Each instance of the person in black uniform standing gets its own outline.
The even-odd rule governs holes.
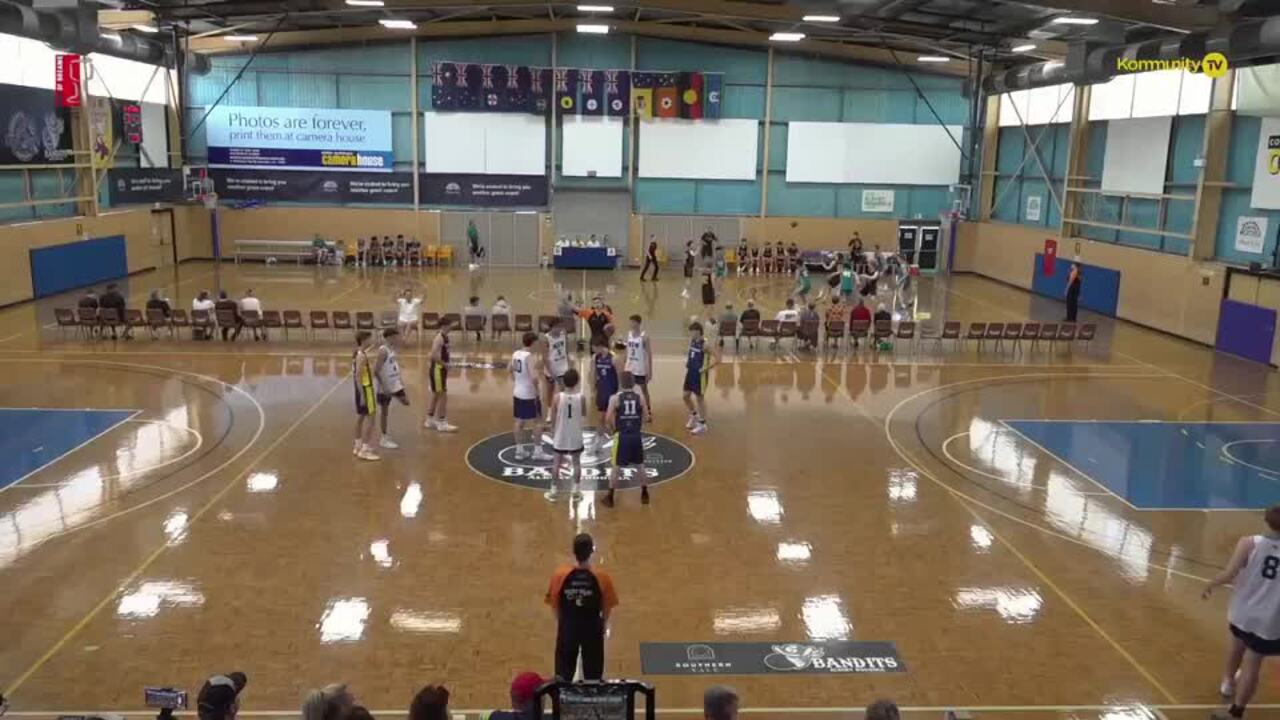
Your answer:
[[[1065,298],[1067,308],[1066,313],[1066,322],[1073,323],[1077,321],[1077,317],[1082,278],[1078,263],[1072,263],[1067,283]]]
[[[653,270],[652,280],[656,281],[658,278],[659,264],[658,266],[657,255],[658,245],[654,236],[651,235],[646,250],[644,263],[640,277],[642,282],[646,279],[646,275],[651,267]]]
[[[573,548],[575,563],[562,566],[552,576],[545,600],[558,621],[555,655],[555,675],[563,681],[573,681],[578,658],[581,653],[584,680],[599,680],[603,678],[605,629],[613,608],[617,606],[618,600],[611,578],[607,573],[591,566],[590,559],[594,552],[594,541],[590,534],[582,533],[574,537]]]

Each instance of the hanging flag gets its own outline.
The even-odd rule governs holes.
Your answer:
[[[457,109],[457,86],[458,68],[454,63],[442,62],[435,62],[432,69],[433,80],[432,87],[432,107],[439,111],[452,111]]]
[[[678,77],[674,74],[663,74],[659,79],[654,95],[655,99],[655,113],[658,117],[667,118],[675,118],[680,116],[679,103]]]
[[[579,73],[578,69],[556,68],[555,73],[555,96],[558,110],[561,114],[578,113]]]
[[[703,115],[703,93],[704,87],[703,74],[699,72],[684,72],[679,75],[680,101],[680,117],[690,119],[701,119]]]
[[[582,70],[580,74],[580,112],[584,115],[604,115],[604,71],[596,70]]]
[[[624,117],[630,113],[631,85],[631,77],[629,72],[624,70],[604,70],[605,80],[606,115]]]
[[[455,64],[456,71],[453,86],[451,93],[454,99],[454,110],[477,110],[484,109],[481,104],[483,77],[483,69],[477,64]]]
[[[501,112],[506,110],[507,99],[506,86],[506,71],[504,66],[491,64],[481,64],[482,79],[481,83],[482,109],[491,112]]]
[[[531,112],[541,115],[547,114],[550,106],[548,95],[552,81],[552,73],[550,68],[530,68],[530,98]]]
[[[703,106],[703,119],[720,119],[721,115],[723,87],[723,74],[717,73],[712,73],[704,75]]]
[[[631,76],[631,111],[636,117],[645,118],[652,118],[654,114],[654,88],[656,84],[656,74],[644,72],[634,72]]]

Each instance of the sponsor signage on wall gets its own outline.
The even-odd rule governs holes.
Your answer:
[[[218,106],[208,114],[207,125],[208,158],[210,167],[253,168],[284,170],[312,170],[393,172],[391,112],[386,111],[335,109]]]
[[[470,174],[424,174],[421,189],[423,203],[431,205],[451,205],[481,207],[544,207],[549,202],[546,176]]]
[[[861,200],[863,212],[893,213],[895,204],[895,191],[891,190],[863,190]]]
[[[1269,227],[1269,218],[1265,216],[1242,216],[1237,219],[1237,227],[1234,246],[1236,251],[1259,254],[1263,253]]]
[[[83,98],[82,65],[82,57],[74,54],[56,54],[55,59],[55,94],[57,107],[64,108],[81,107]]]
[[[169,203],[184,201],[184,181],[182,171],[177,169],[157,168],[118,168],[110,171],[108,181],[110,205]]]
[[[1261,118],[1260,130],[1251,200],[1251,207],[1255,209],[1280,209],[1280,118],[1269,118]]]
[[[69,110],[57,108],[54,91],[46,89],[0,84],[0,153],[0,165],[69,163],[72,158],[71,132]]]
[[[732,643],[641,643],[642,672],[647,675],[708,675],[799,674],[843,675],[905,672],[906,668],[892,642],[819,641],[782,643],[748,642]]]
[[[1043,200],[1041,195],[1031,195],[1026,198],[1025,215],[1025,220],[1031,222],[1037,222],[1041,221]]]
[[[357,203],[413,205],[413,177],[411,173],[365,173],[351,172],[338,174],[325,172],[241,170],[215,170],[210,173],[220,199],[268,202],[306,202],[340,204]]]

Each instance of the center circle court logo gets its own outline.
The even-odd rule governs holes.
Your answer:
[[[509,432],[488,437],[472,446],[467,455],[467,463],[476,472],[504,483],[532,489],[547,490],[551,484],[552,459],[517,458],[514,434]],[[675,479],[685,474],[694,465],[694,455],[688,447],[666,436],[643,433],[647,484],[653,486]],[[605,436],[597,447],[595,431],[588,429],[583,432],[585,449],[581,456],[583,487],[587,489],[594,487],[605,488],[614,447],[613,436]],[[642,484],[638,475],[639,468],[621,468],[617,487],[621,489],[638,487]],[[541,432],[539,439],[543,451],[549,455],[553,453],[552,436]]]

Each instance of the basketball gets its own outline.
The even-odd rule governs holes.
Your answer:
[[[612,338],[615,332],[615,328],[613,324],[606,324],[603,329],[606,338]]]

